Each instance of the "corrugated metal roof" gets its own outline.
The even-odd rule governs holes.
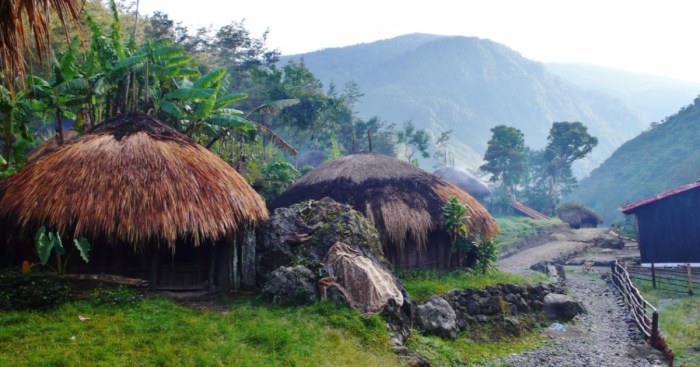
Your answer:
[[[632,212],[636,209],[640,207],[651,203],[695,188],[700,187],[700,179],[692,183],[677,187],[668,191],[655,195],[627,205],[619,209],[625,214],[628,214]]]

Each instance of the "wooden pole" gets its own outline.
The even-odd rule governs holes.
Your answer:
[[[653,288],[655,288],[657,287],[656,280],[655,267],[653,261],[651,264],[651,268],[652,282]]]
[[[371,132],[368,128],[367,130],[367,134],[369,147],[369,152],[372,152],[372,147]]]
[[[692,276],[692,272],[690,264],[688,264],[686,265],[687,271],[688,290],[688,294],[692,296],[693,294],[692,284],[693,279]]]
[[[651,339],[651,343],[652,347],[656,348],[658,344],[659,331],[658,326],[658,312],[654,311],[652,317],[652,324]]]

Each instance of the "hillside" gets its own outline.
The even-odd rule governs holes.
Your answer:
[[[581,64],[547,63],[546,66],[549,71],[583,88],[600,91],[619,99],[625,103],[632,109],[641,114],[644,121],[660,121],[667,116],[677,110],[678,106],[682,106],[700,94],[700,84],[696,83],[657,76],[630,72],[622,70],[587,64]]]
[[[587,178],[581,181],[577,190],[568,198],[579,201],[600,213],[607,223],[624,218],[617,209],[624,205],[696,180],[700,177],[700,98],[696,98],[693,104],[683,108],[676,114],[667,118],[665,122],[625,143],[608,159]]]
[[[599,92],[579,87],[549,72],[542,63],[526,59],[508,47],[488,40],[476,38],[412,34],[383,41],[284,57],[281,62],[304,60],[305,65],[327,85],[332,82],[340,89],[347,81],[354,80],[365,95],[356,108],[363,118],[377,115],[400,126],[405,121],[412,120],[416,126],[426,129],[434,134],[451,128],[454,132],[451,143],[457,165],[473,170],[479,165],[491,134],[490,128],[499,124],[505,124],[519,128],[524,132],[527,144],[534,148],[544,147],[551,122],[580,120],[588,126],[591,133],[600,139],[600,145],[589,158],[578,167],[577,174],[581,176],[593,169],[612,153],[618,146],[644,129],[650,123],[621,101]],[[423,162],[423,166],[432,166],[432,162]]]

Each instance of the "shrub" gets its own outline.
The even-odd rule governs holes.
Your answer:
[[[69,300],[73,294],[72,289],[66,281],[54,275],[39,272],[25,273],[12,269],[0,272],[0,309],[5,310],[46,309],[53,308]]]

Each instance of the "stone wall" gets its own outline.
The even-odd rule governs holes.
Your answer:
[[[566,294],[565,288],[557,283],[547,284],[541,283],[524,285],[502,284],[487,287],[481,290],[454,290],[440,297],[434,296],[427,302],[418,306],[417,327],[425,333],[451,337],[456,336],[458,332],[466,330],[470,323],[485,323],[506,320],[516,324],[518,316],[537,313],[544,315],[546,305],[545,299],[548,294]],[[454,313],[444,311],[446,305],[436,297],[444,299]],[[442,304],[442,307],[433,306]]]

